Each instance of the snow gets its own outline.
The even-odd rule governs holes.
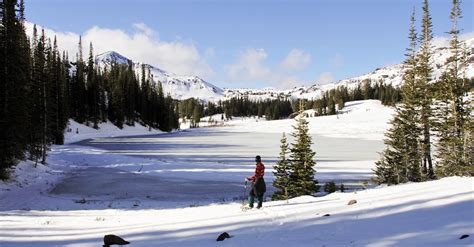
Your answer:
[[[152,134],[156,134],[163,133],[162,131],[150,128],[137,123],[133,126],[124,125],[122,129],[119,128],[112,123],[108,121],[108,122],[98,124],[98,130],[91,127],[78,123],[70,118],[68,126],[68,131],[65,132],[65,143],[68,144],[88,139],[102,137],[126,136],[141,135]]]
[[[473,178],[450,177],[436,181],[379,188],[349,193],[335,193],[322,197],[304,196],[287,201],[266,202],[263,209],[242,212],[238,202],[200,206],[193,206],[164,209],[101,209],[81,210],[69,209],[47,210],[9,210],[1,212],[2,229],[0,240],[3,246],[99,246],[102,242],[102,237],[107,234],[116,234],[131,242],[131,246],[244,246],[250,243],[261,246],[450,246],[459,245],[472,246],[474,242],[472,236],[463,240],[457,239],[464,234],[471,234],[474,227],[473,214],[474,205],[473,190]],[[221,243],[215,242],[216,237],[225,230],[233,237]],[[356,204],[348,206],[348,200],[357,200]]]
[[[290,130],[295,120],[267,121],[243,118],[225,122],[225,127],[190,129],[179,132],[149,135],[146,128],[140,126],[120,131],[105,123],[99,131],[71,122],[71,127],[80,128],[78,136],[67,136],[68,145],[52,146],[46,167],[38,163],[37,169],[30,161],[19,163],[10,181],[0,183],[0,246],[101,246],[104,234],[116,234],[131,242],[131,246],[234,246],[254,245],[269,246],[474,246],[472,231],[474,227],[474,178],[452,177],[429,182],[379,187],[315,197],[306,196],[284,201],[264,202],[264,209],[241,211],[241,201],[249,190],[244,191],[243,179],[254,171],[253,156],[258,153],[262,155],[266,167],[267,195],[271,195],[272,169],[279,151],[279,140],[282,131]],[[321,183],[333,180],[346,183],[355,183],[369,179],[373,174],[371,170],[383,144],[377,128],[384,128],[394,110],[375,101],[349,102],[338,119],[334,116],[308,118],[316,152],[316,177]],[[234,237],[221,242],[214,241],[224,230]],[[145,131],[148,135],[124,136]],[[459,240],[462,234],[471,234],[467,239]],[[357,200],[355,205],[347,205],[350,200]],[[212,116],[220,121],[220,115]]]
[[[369,80],[373,84],[381,82],[388,85],[401,86],[404,68],[402,63],[380,67],[366,74],[321,85],[317,82],[310,86],[305,86],[295,87],[291,89],[278,89],[269,87],[260,89],[242,88],[232,88],[223,90],[216,86],[196,76],[186,76],[178,75],[165,71],[154,66],[131,60],[116,52],[110,51],[96,56],[96,62],[101,67],[109,66],[114,61],[121,64],[132,63],[138,76],[141,76],[142,65],[149,69],[152,77],[155,82],[161,82],[165,95],[169,94],[172,98],[180,100],[191,98],[197,98],[204,101],[216,102],[220,100],[226,100],[238,97],[245,97],[254,101],[262,101],[270,99],[318,99],[327,91],[342,86],[353,89]],[[446,44],[439,44],[433,47],[433,57],[432,66],[434,67],[433,76],[434,80],[439,79],[442,73],[446,68],[445,64],[446,60],[450,55],[450,51]],[[466,70],[462,72],[465,77],[470,78],[474,77],[474,54],[470,54],[469,64]],[[474,38],[464,40],[468,49],[474,49]]]
[[[364,101],[357,101],[347,102],[344,108],[336,115],[316,117],[311,117],[307,118],[309,125],[310,133],[329,137],[352,138],[371,140],[382,140],[384,136],[384,132],[389,128],[389,121],[392,117],[394,113],[394,108],[383,106],[379,100],[366,100]],[[233,121],[227,124],[232,126],[228,127],[229,130],[243,132],[254,131],[266,133],[290,133],[293,131],[294,119],[289,119],[273,121],[267,121],[260,119],[248,118],[250,119],[240,119]],[[314,112],[308,110],[309,116],[314,116]]]
[[[361,86],[365,81],[369,81],[373,84],[381,82],[387,85],[400,86],[402,82],[404,67],[402,63],[399,64],[389,65],[378,68],[366,74],[333,82],[328,84],[321,85],[317,82],[313,85],[308,87],[304,86],[281,90],[273,88],[255,89],[226,89],[224,99],[228,99],[236,97],[246,97],[251,100],[260,101],[268,99],[285,98],[302,99],[318,99],[327,91],[342,86],[352,89],[356,88],[359,84]],[[432,66],[434,67],[433,76],[433,80],[439,79],[442,73],[446,68],[446,60],[450,55],[450,51],[446,44],[439,44],[440,46],[433,46],[433,57]],[[471,53],[469,60],[470,61],[465,71],[462,71],[463,76],[470,78],[474,77],[474,53]],[[466,47],[471,50],[474,49],[474,38],[464,40]]]
[[[103,53],[96,56],[96,63],[102,68],[109,66],[114,62],[121,64],[133,64],[134,71],[136,72],[138,77],[141,78],[142,66],[145,66],[146,71],[145,72],[147,77],[150,70],[151,77],[155,83],[161,83],[163,90],[165,96],[169,94],[174,99],[182,100],[194,97],[205,101],[217,101],[223,96],[223,90],[211,84],[196,76],[187,76],[177,75],[160,69],[151,65],[133,61],[116,52],[111,51]]]

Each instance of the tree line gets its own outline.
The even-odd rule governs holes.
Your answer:
[[[367,79],[362,82],[362,86],[359,82],[352,90],[345,86],[340,86],[334,89],[329,90],[323,93],[321,97],[317,99],[309,100],[305,102],[305,109],[314,109],[316,116],[331,115],[337,114],[337,111],[342,109],[345,105],[346,102],[361,100],[376,99],[381,101],[383,105],[392,106],[401,101],[401,89],[390,84],[384,84],[382,80],[373,84],[370,79]]]
[[[247,97],[237,97],[226,100],[221,100],[217,102],[204,102],[194,98],[183,100],[179,102],[179,117],[190,121],[192,126],[197,127],[200,118],[204,116],[211,116],[217,114],[222,114],[221,120],[227,120],[233,117],[247,117],[256,116],[260,118],[265,117],[266,120],[272,120],[285,119],[293,116],[299,112],[299,102],[304,102],[303,106],[304,110],[315,109],[316,116],[333,115],[343,108],[346,102],[358,100],[377,99],[381,101],[384,105],[392,106],[401,101],[401,90],[400,88],[385,84],[381,81],[373,83],[368,79],[362,83],[351,89],[345,86],[341,86],[324,92],[321,98],[308,100],[304,99],[300,100],[292,99],[289,97],[279,97],[275,99],[252,100]]]
[[[70,61],[67,53],[59,51],[56,38],[52,40],[46,36],[43,29],[40,33],[34,26],[31,40],[27,35],[25,29],[25,6],[23,0],[5,0],[0,3],[0,100],[1,104],[0,115],[0,178],[6,178],[8,169],[24,158],[39,162],[46,163],[47,152],[51,144],[64,144],[64,132],[67,127],[69,118],[97,129],[100,123],[110,121],[121,129],[125,125],[133,125],[138,122],[150,127],[168,131],[178,128],[177,102],[164,95],[161,83],[152,80],[148,67],[142,66],[141,71],[134,71],[133,63],[121,64],[114,62],[109,66],[101,67],[95,63],[92,42],[87,62],[83,57],[81,38],[78,43],[78,52],[74,61]]]
[[[247,117],[256,116],[260,118],[264,117],[268,120],[275,120],[287,118],[295,111],[293,110],[295,102],[288,99],[270,99],[254,101],[249,99],[246,97],[238,97],[225,100],[221,100],[217,102],[205,102],[192,98],[180,101],[178,105],[179,113],[179,117],[186,121],[190,121],[192,127],[196,127],[203,116],[211,116],[217,114],[221,114],[221,121],[229,120],[233,117]]]
[[[428,1],[424,0],[422,9],[421,32],[416,32],[415,9],[411,15],[409,33],[409,45],[406,56],[402,90],[402,102],[396,106],[396,113],[391,123],[391,128],[387,131],[385,141],[386,147],[376,165],[375,172],[376,176],[375,180],[379,183],[396,184],[408,182],[418,182],[448,176],[474,176],[474,124],[472,118],[473,80],[466,78],[464,72],[468,65],[468,51],[464,43],[459,40],[459,30],[458,21],[461,16],[460,4],[458,0],[453,0],[450,16],[452,26],[450,32],[450,54],[445,63],[446,68],[438,80],[433,80],[432,24]],[[433,150],[433,136],[437,138],[434,144],[436,151]]]

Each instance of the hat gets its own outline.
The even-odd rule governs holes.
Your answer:
[[[256,163],[257,162],[261,162],[261,158],[258,154],[255,158]]]

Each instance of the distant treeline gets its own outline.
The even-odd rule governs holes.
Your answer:
[[[233,119],[231,117],[249,117],[251,116],[264,117],[268,120],[275,120],[288,118],[298,111],[299,100],[291,100],[289,97],[283,98],[260,100],[252,100],[247,97],[237,97],[215,103],[211,102],[204,102],[194,99],[189,99],[179,102],[179,117],[190,121],[192,127],[197,127],[200,120],[203,116],[209,116],[222,113],[221,120]],[[325,92],[321,98],[313,100],[303,100],[305,108],[305,110],[314,109],[317,116],[328,115],[333,115],[343,108],[345,103],[349,101],[373,99],[381,100],[382,104],[392,106],[401,100],[401,92],[399,88],[391,85],[386,85],[381,82],[371,84],[370,80],[365,80],[362,85],[358,84],[354,89],[349,89],[343,85]]]
[[[381,101],[383,105],[392,106],[399,102],[401,99],[401,91],[399,87],[394,87],[389,84],[385,84],[381,81],[372,84],[370,80],[365,80],[362,84],[358,84],[354,89],[349,89],[345,86],[340,86],[325,92],[320,99],[306,101],[306,109],[314,109],[317,116],[326,115],[333,115],[337,113],[337,110],[341,110],[344,106],[346,102],[360,100],[376,99]]]

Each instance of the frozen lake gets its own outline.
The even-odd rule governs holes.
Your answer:
[[[199,202],[208,201],[227,201],[243,197],[244,178],[253,174],[255,155],[261,155],[266,168],[266,178],[269,196],[272,192],[271,183],[273,179],[272,167],[276,162],[279,151],[281,134],[269,133],[236,132],[228,131],[224,128],[203,128],[168,134],[145,136],[102,138],[82,141],[76,144],[95,150],[101,150],[101,155],[95,163],[87,164],[64,179],[51,190],[51,194],[69,194],[90,197],[117,199],[147,199],[166,202],[193,201]],[[378,153],[384,148],[381,141],[325,137],[313,135],[313,147],[316,152],[316,177],[321,184],[331,180],[347,183],[367,180],[372,174],[373,163],[378,157]],[[107,156],[116,157],[118,155],[128,157],[132,160],[122,159],[118,162],[108,159]]]

